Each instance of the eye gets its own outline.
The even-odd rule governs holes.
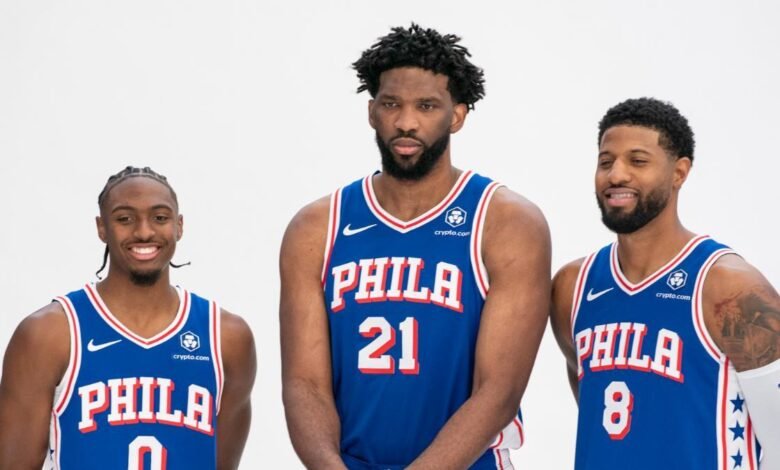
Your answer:
[[[382,105],[384,108],[391,109],[396,108],[398,107],[398,103],[390,101],[385,101],[387,102],[383,102]]]
[[[612,165],[613,161],[609,159],[600,159],[598,162],[598,168],[601,169],[609,169]]]
[[[115,219],[118,223],[123,224],[128,224],[132,223],[133,219],[128,215],[120,215],[115,218]]]
[[[435,109],[436,106],[434,104],[430,103],[420,103],[419,108],[424,111],[430,111],[434,109]]]
[[[631,158],[633,159],[631,161],[633,165],[638,166],[642,166],[647,164],[649,162],[645,159],[641,158]]]
[[[165,223],[169,221],[171,217],[167,215],[163,214],[158,214],[154,216],[154,221],[160,223]]]

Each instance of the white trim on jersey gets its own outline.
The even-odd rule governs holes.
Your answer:
[[[134,333],[115,317],[105,304],[94,285],[90,283],[85,286],[85,290],[90,301],[97,312],[109,326],[124,338],[132,342],[145,349],[149,349],[158,345],[168,340],[181,330],[186,323],[189,317],[191,302],[190,296],[188,292],[176,285],[176,291],[179,297],[179,307],[176,315],[170,325],[157,334],[150,338],[145,338]]]
[[[58,417],[70,401],[80,369],[82,355],[80,323],[74,307],[69,298],[63,296],[59,296],[54,299],[64,308],[69,327],[69,334],[70,350],[68,364],[64,374],[60,382],[55,389],[55,395],[53,403],[53,411]]]
[[[777,396],[780,382],[780,358],[771,363],[761,367],[736,373],[737,379],[745,397],[745,402],[751,413],[750,418],[754,423],[756,433],[763,444],[760,459],[762,470],[780,468],[780,449],[777,444],[780,443],[780,428],[777,424],[780,420],[780,401]]]
[[[218,415],[221,407],[221,402],[224,380],[224,370],[222,358],[221,343],[221,309],[216,302],[211,301],[209,308],[209,324],[210,346],[215,375],[216,383],[215,403],[216,415]]]
[[[362,184],[364,197],[369,209],[377,219],[390,228],[401,233],[406,233],[419,227],[434,219],[444,211],[461,193],[474,173],[471,171],[465,171],[459,177],[445,198],[429,210],[415,218],[408,221],[402,221],[386,211],[379,203],[374,190],[372,175],[365,177]]]
[[[657,270],[657,271],[636,284],[628,280],[622,272],[619,263],[617,252],[618,242],[613,242],[610,252],[610,268],[614,279],[617,285],[627,294],[631,296],[643,291],[659,279],[673,270],[678,265],[683,262],[692,251],[701,243],[710,238],[707,234],[691,238],[686,244],[669,262]]]
[[[321,276],[321,282],[324,289],[327,278],[327,272],[330,262],[330,257],[337,238],[338,232],[340,226],[341,198],[343,188],[340,188],[330,195],[329,212],[327,233],[326,242],[323,258],[323,264]]]
[[[494,440],[494,443],[489,447],[492,449],[520,449],[524,443],[524,431],[523,424],[517,416],[515,416],[512,421],[504,428]]]
[[[509,450],[505,448],[497,448],[492,450],[495,458],[496,469],[501,470],[515,470],[510,458]]]
[[[477,206],[477,212],[472,223],[471,246],[469,251],[470,255],[471,264],[478,290],[483,299],[486,298],[489,287],[489,278],[488,273],[483,261],[482,250],[482,237],[484,229],[487,210],[486,210],[496,191],[504,185],[497,182],[492,182],[484,189]]]
[[[575,324],[584,292],[584,288],[594,259],[598,252],[594,252],[585,259],[580,267],[574,288],[573,295],[570,318],[571,340],[576,343],[575,338]]]
[[[692,322],[699,340],[703,347],[716,362],[723,362],[725,355],[718,347],[707,330],[704,319],[703,308],[703,286],[710,269],[720,257],[729,254],[736,254],[733,250],[725,248],[714,251],[703,264],[699,271],[692,295],[691,308],[692,306]]]
[[[716,415],[716,435],[718,454],[718,470],[732,470],[734,456],[739,456],[743,459],[739,468],[746,470],[758,470],[757,450],[755,445],[756,441],[751,422],[747,412],[747,407],[742,399],[743,394],[738,382],[736,371],[728,358],[724,356],[720,365],[718,381],[718,395]],[[735,433],[740,429],[744,436],[738,439]]]

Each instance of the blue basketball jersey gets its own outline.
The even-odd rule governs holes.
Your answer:
[[[220,346],[220,310],[216,304],[177,287],[180,303],[175,319],[166,329],[151,338],[140,337],[125,327],[107,308],[94,285],[88,284],[82,289],[57,298],[68,318],[71,340],[69,365],[55,395],[50,434],[49,468],[68,470],[128,469],[133,470],[169,470],[201,468],[216,468],[216,447],[215,430],[223,379]]]
[[[374,193],[371,176],[359,180],[332,194],[327,247],[323,271],[323,281],[330,332],[334,397],[341,422],[341,450],[343,459],[350,469],[400,469],[408,465],[429,446],[439,431],[471,394],[476,342],[488,281],[481,255],[481,237],[487,205],[499,184],[471,172],[463,172],[446,197],[431,210],[410,221],[401,221],[381,208]],[[512,469],[507,448],[518,448],[522,440],[521,422],[516,418],[471,468]]]
[[[637,285],[631,282],[622,274],[617,257],[617,243],[605,247],[585,259],[577,280],[572,314],[573,336],[578,363],[579,385],[579,411],[575,466],[577,470],[633,469],[637,470],[678,469],[724,470],[737,469],[755,470],[757,466],[757,445],[733,365],[714,343],[705,326],[702,311],[702,287],[708,271],[718,258],[733,251],[706,236],[693,237],[669,263]]]

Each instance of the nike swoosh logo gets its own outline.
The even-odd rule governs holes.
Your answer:
[[[358,228],[354,229],[350,229],[350,224],[346,225],[343,230],[343,235],[346,236],[351,236],[367,230],[376,226],[378,224],[373,224]]]
[[[614,289],[615,288],[611,287],[610,288],[594,293],[592,287],[590,290],[587,294],[586,299],[589,302],[594,300]]]
[[[95,352],[113,345],[118,343],[122,341],[121,339],[100,344],[94,344],[94,340],[92,339],[91,338],[87,346],[88,351],[93,352]]]

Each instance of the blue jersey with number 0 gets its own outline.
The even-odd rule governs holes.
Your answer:
[[[219,344],[220,310],[217,305],[179,288],[180,305],[173,322],[153,338],[140,337],[124,326],[108,309],[93,284],[56,299],[62,306],[68,319],[71,339],[69,365],[55,396],[50,435],[49,468],[68,470],[128,469],[133,470],[181,470],[197,468],[216,468],[216,420],[222,385],[222,368]]]

